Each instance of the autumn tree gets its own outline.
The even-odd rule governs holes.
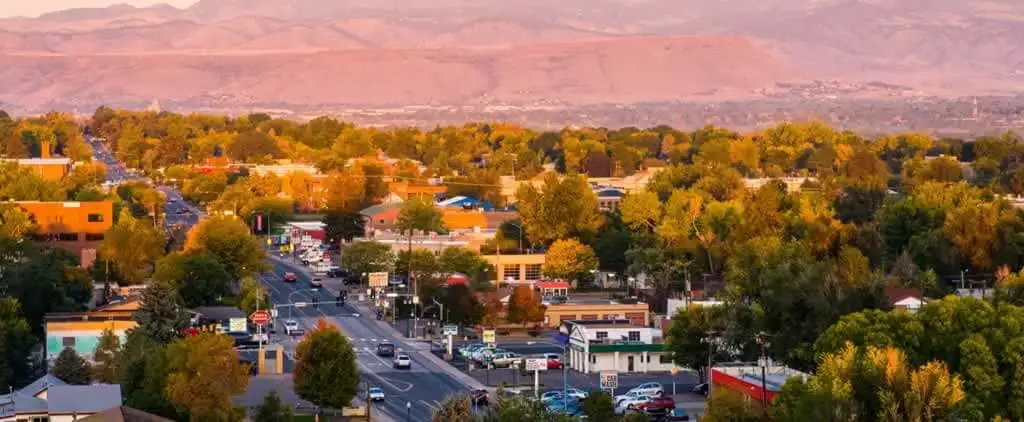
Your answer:
[[[167,348],[168,370],[166,393],[169,399],[182,410],[187,411],[192,421],[239,421],[243,419],[241,413],[232,403],[232,397],[244,393],[249,381],[248,365],[240,363],[232,338],[221,334],[202,333],[177,340]]]
[[[91,368],[88,362],[80,356],[71,348],[64,348],[55,360],[51,369],[51,374],[69,384],[76,385],[87,385],[91,383],[92,379]]]
[[[574,239],[564,239],[555,241],[549,248],[545,255],[544,275],[556,279],[571,280],[575,282],[580,282],[589,277],[591,271],[596,270],[598,262],[593,250],[587,246]]]
[[[571,237],[584,238],[591,236],[600,228],[603,220],[598,207],[597,199],[582,176],[567,176],[560,179],[557,175],[551,174],[545,178],[544,183],[540,189],[528,184],[520,187],[516,194],[518,208],[527,236],[537,243],[550,244],[557,240]]]
[[[208,254],[216,259],[224,268],[233,280],[238,280],[242,277],[261,273],[268,268],[265,262],[265,252],[256,237],[251,234],[247,225],[238,219],[227,216],[206,219],[198,225],[189,233],[185,248],[186,252],[199,252]]]
[[[356,363],[355,353],[349,341],[332,325],[323,319],[319,319],[315,327],[301,340],[296,349],[296,363],[293,375],[295,390],[300,397],[320,407],[342,408],[349,405],[358,392],[359,375]]]
[[[753,400],[749,400],[740,394],[726,388],[717,388],[713,393],[708,402],[707,409],[702,420],[716,422],[755,422],[763,420],[763,414],[758,403]]]
[[[125,280],[133,284],[143,283],[152,272],[154,263],[162,253],[165,240],[162,233],[150,223],[135,218],[126,211],[122,211],[118,221],[105,235],[99,251],[102,256],[114,265],[117,271],[123,276]]]
[[[121,358],[122,350],[120,340],[121,339],[110,330],[104,330],[94,351],[93,356],[94,363],[92,367],[93,373],[93,379],[102,383],[113,384],[117,384],[120,379]]]
[[[343,249],[342,258],[343,266],[356,274],[366,274],[374,272],[379,272],[390,271],[393,267],[395,256],[390,246],[379,242],[371,241],[361,241],[348,246]]]
[[[231,277],[222,264],[213,256],[204,252],[194,252],[184,253],[176,252],[161,258],[157,263],[153,278],[155,282],[167,283],[176,289],[184,304],[189,308],[214,305],[220,303],[220,298],[231,294]]]
[[[517,286],[513,290],[508,302],[507,315],[507,320],[512,323],[519,323],[525,326],[528,324],[543,321],[545,308],[541,301],[540,295],[527,286]]]
[[[282,154],[274,139],[262,132],[254,130],[251,130],[238,134],[233,141],[227,148],[227,155],[234,160],[241,162],[256,162],[263,160],[281,158]]]
[[[267,309],[271,304],[271,297],[267,288],[262,284],[250,277],[242,278],[240,289],[238,296],[239,298],[238,307],[248,315],[259,309]]]

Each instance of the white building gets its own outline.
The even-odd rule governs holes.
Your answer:
[[[623,373],[641,373],[670,371],[675,365],[671,362],[670,353],[666,351],[660,330],[631,324],[629,320],[594,320],[590,321],[564,321],[560,330],[569,338],[565,357],[568,367],[587,374],[595,372],[614,370]]]

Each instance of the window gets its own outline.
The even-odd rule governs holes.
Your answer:
[[[589,354],[589,360],[591,364],[596,364],[596,355],[594,354]]]
[[[88,214],[87,219],[88,217],[88,222],[92,223],[103,222],[104,220],[103,215],[101,214]]]
[[[100,241],[104,240],[104,234],[102,233],[97,233],[95,234],[91,233],[87,233],[85,237],[86,237],[86,241]]]
[[[640,341],[641,337],[640,335],[640,331],[629,331],[628,334],[628,340],[631,341]]]
[[[666,354],[660,354],[659,357],[659,363],[662,364],[668,364],[672,363],[672,358],[670,355]]]
[[[76,342],[76,338],[74,337],[63,337],[62,340],[62,346],[66,348],[72,348],[75,346]]]
[[[384,225],[385,224],[385,220],[383,219],[379,219],[381,220],[378,220],[380,225]]]
[[[520,281],[520,265],[516,264],[505,264],[504,267],[504,279],[507,280],[511,278],[514,281]]]
[[[526,264],[525,269],[525,278],[530,281],[539,280],[542,278],[542,264]]]
[[[600,331],[596,332],[596,338],[599,339],[607,339],[608,337],[608,332],[604,331]]]
[[[78,240],[78,235],[75,233],[59,233],[55,235],[57,241],[62,241],[73,242]]]

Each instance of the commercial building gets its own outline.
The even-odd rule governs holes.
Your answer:
[[[72,168],[72,163],[70,159],[66,158],[29,158],[27,159],[0,159],[3,161],[17,163],[20,167],[28,169],[39,176],[46,180],[55,181],[59,181],[69,174]]]
[[[410,198],[415,198],[428,199],[432,201],[438,196],[447,192],[447,186],[439,185],[413,185],[406,181],[399,182],[393,182],[388,185],[389,193],[402,200],[406,200]]]
[[[496,269],[494,281],[497,287],[505,283],[512,284],[533,283],[543,280],[543,266],[545,262],[545,258],[544,254],[519,254],[515,255],[499,254],[493,255],[484,255],[481,257]]]
[[[603,301],[591,301],[560,303],[554,303],[547,305],[545,316],[545,325],[552,328],[557,327],[566,321],[583,320],[615,320],[620,319],[627,320],[635,326],[646,327],[650,326],[650,314],[649,305],[643,302],[631,303],[623,303],[616,301],[601,300]]]
[[[612,319],[610,320],[585,320],[563,321],[559,328],[560,333],[557,339],[566,346],[565,363],[569,368],[587,374],[604,371],[616,371],[622,373],[641,373],[671,371],[675,366],[668,351],[666,351],[660,330],[633,324],[630,320]]]
[[[713,367],[711,373],[712,389],[725,388],[739,393],[753,400],[759,401],[764,400],[770,404],[786,381],[792,377],[801,377],[806,379],[809,375],[805,373],[783,366],[772,365],[770,361],[763,373],[761,365],[743,366]]]
[[[113,225],[113,203],[109,201],[83,202],[55,202],[21,201],[15,203],[30,215],[35,225],[35,237],[37,241],[46,242],[73,253],[80,258],[82,266],[91,266],[96,257],[96,251],[105,234]]]
[[[103,411],[121,406],[122,399],[120,386],[110,384],[70,385],[51,375],[45,375],[22,389],[0,396],[0,422],[66,422],[77,421]]]
[[[122,345],[126,340],[126,332],[138,325],[132,318],[135,310],[108,310],[101,308],[95,311],[68,313],[52,313],[44,315],[45,357],[48,362],[55,359],[63,349],[70,348],[87,360],[91,360],[100,338],[105,330],[110,330],[120,338]]]

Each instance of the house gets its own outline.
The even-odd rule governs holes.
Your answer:
[[[109,330],[120,338],[121,344],[125,344],[127,331],[138,326],[137,322],[132,318],[135,310],[117,310],[122,304],[118,304],[108,309],[101,308],[92,312],[52,313],[44,315],[45,358],[49,361],[55,359],[64,348],[72,348],[77,354],[90,361],[104,331]]]
[[[17,201],[16,205],[30,215],[35,227],[35,240],[66,250],[78,256],[83,267],[90,267],[96,258],[96,252],[106,233],[113,225],[113,201],[79,202],[61,202]]]
[[[534,288],[540,292],[542,297],[566,297],[571,287],[571,283],[564,281],[541,281],[534,284]]]
[[[372,234],[377,231],[389,230],[393,229],[396,223],[402,207],[401,203],[386,203],[368,207],[359,212],[364,218],[367,237],[373,237]]]
[[[594,193],[597,198],[600,211],[610,212],[618,209],[619,204],[625,195],[624,190],[613,188],[599,188],[594,189]]]
[[[417,185],[411,184],[407,181],[391,182],[388,186],[389,193],[402,200],[406,200],[410,198],[430,199],[432,202],[436,196],[447,192],[447,186],[441,185]]]
[[[884,293],[889,300],[889,304],[895,309],[901,309],[910,312],[915,312],[923,306],[927,301],[920,289],[908,288],[885,288]]]
[[[66,422],[75,421],[120,406],[122,402],[120,385],[106,384],[78,385],[69,385],[51,375],[46,375],[22,389],[0,396],[0,422],[44,421],[53,422]]]
[[[83,422],[173,422],[173,420],[165,418],[126,406],[118,406],[90,416],[80,419]]]
[[[666,351],[660,329],[634,325],[631,320],[612,319],[610,320],[580,320],[564,321],[560,324],[558,340],[564,344],[567,350],[564,360],[568,368],[587,374],[604,371],[616,371],[620,373],[642,373],[668,371],[677,366],[672,362],[670,351]]]
[[[759,401],[765,400],[769,405],[788,379],[794,377],[809,378],[808,374],[783,366],[778,366],[769,361],[767,366],[763,370],[761,365],[746,366],[713,367],[711,373],[711,389],[724,388],[734,391],[751,400]]]

